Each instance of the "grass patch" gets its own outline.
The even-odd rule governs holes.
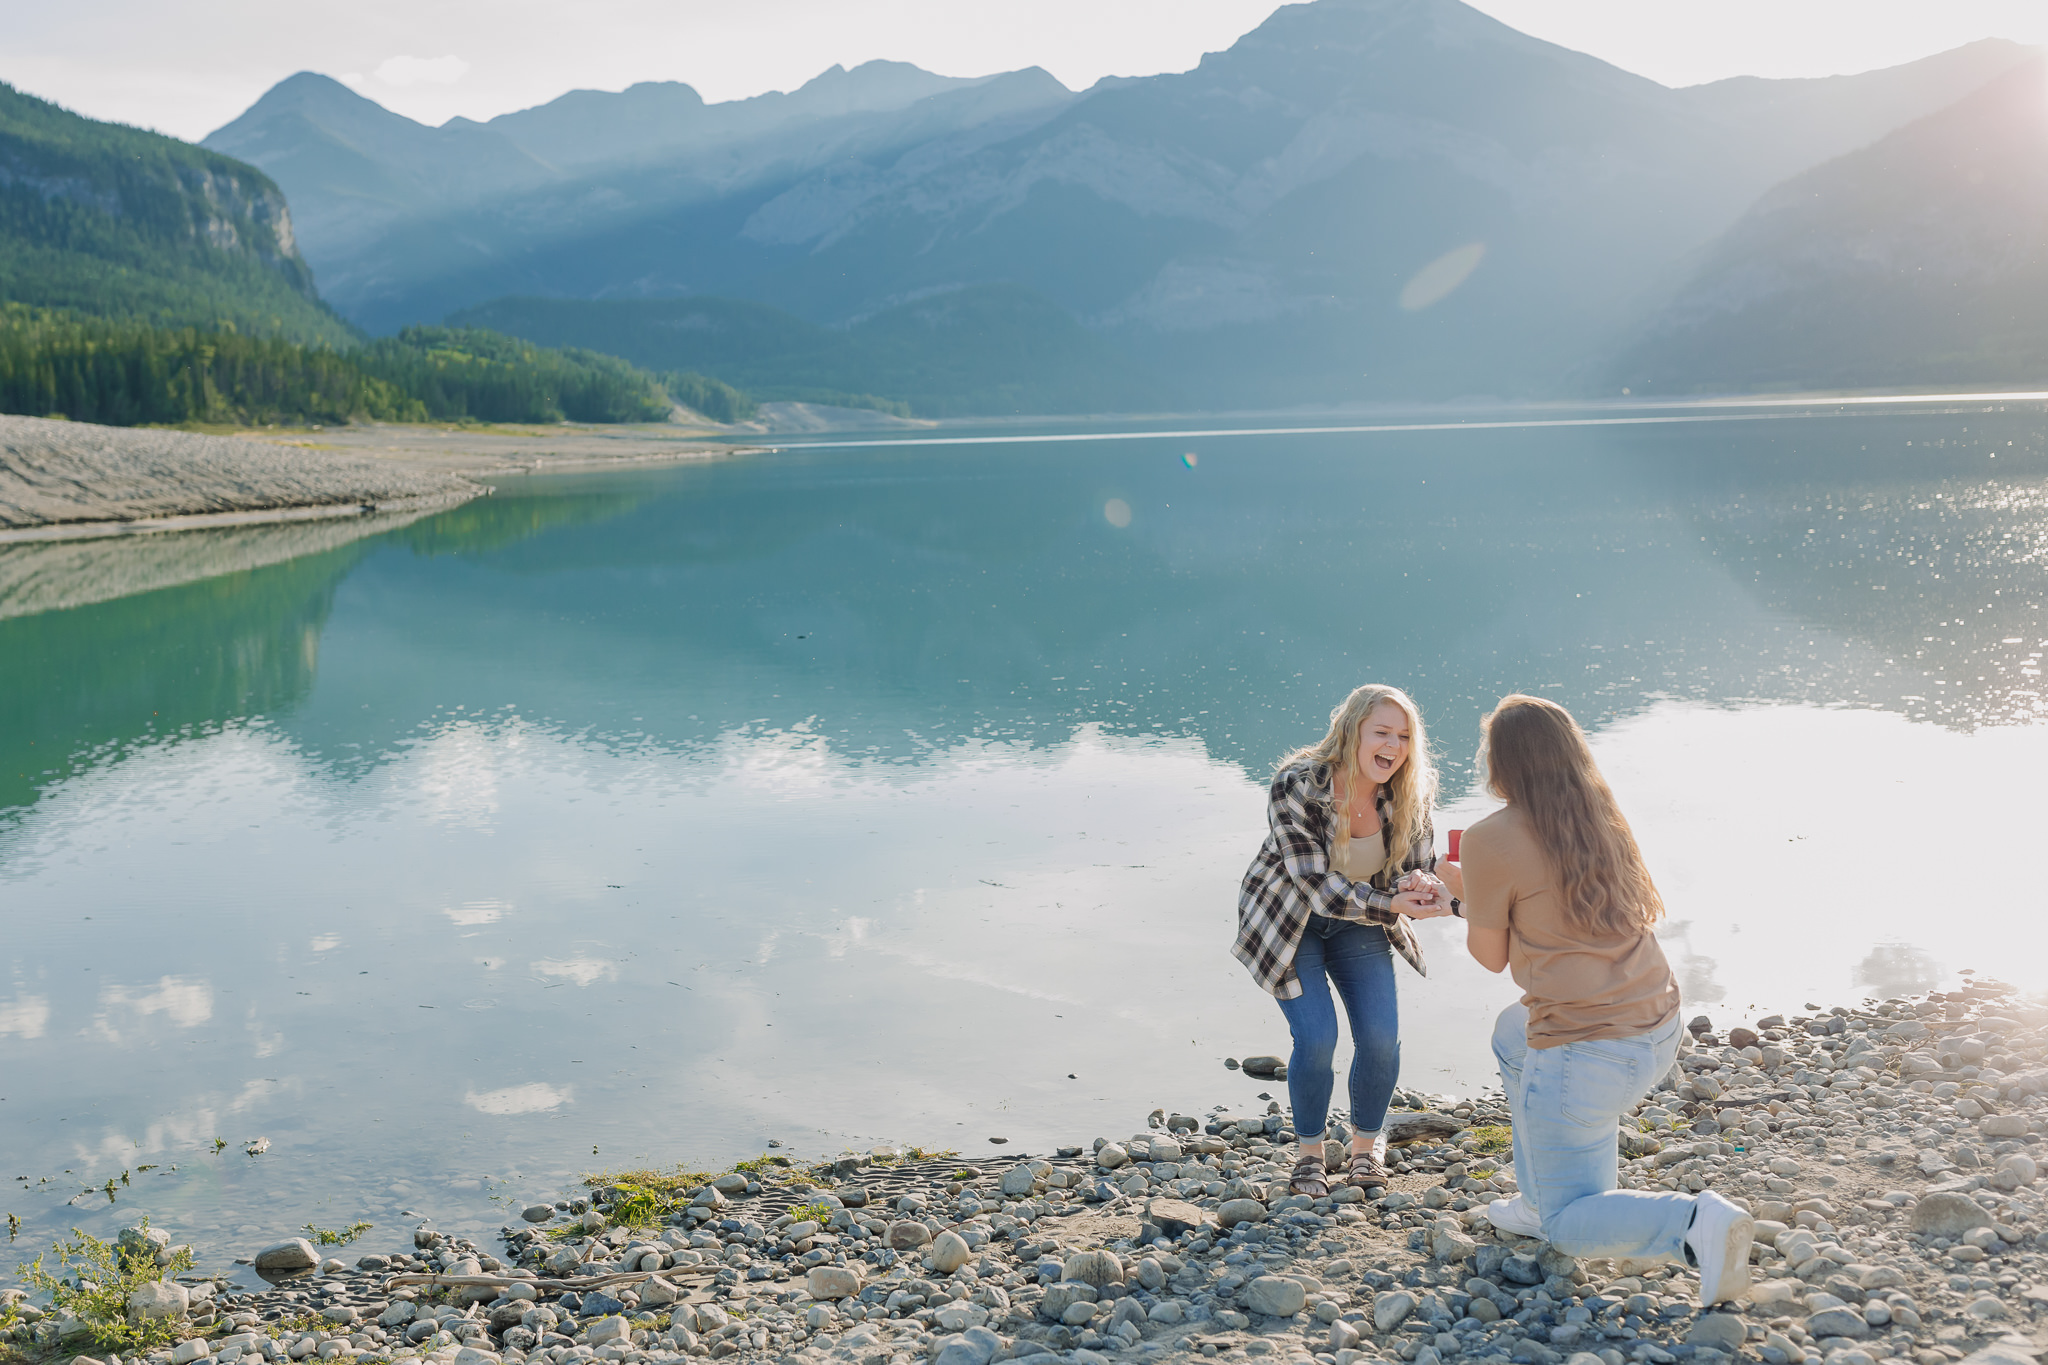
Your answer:
[[[374,1225],[366,1221],[358,1221],[341,1230],[323,1229],[309,1223],[304,1228],[310,1241],[322,1246],[336,1246],[349,1244],[371,1229]]]
[[[138,1323],[128,1321],[126,1307],[128,1296],[141,1286],[159,1282],[192,1268],[191,1252],[181,1249],[167,1265],[158,1265],[154,1245],[124,1248],[73,1228],[73,1241],[55,1243],[47,1255],[56,1258],[55,1270],[48,1267],[42,1254],[17,1268],[22,1281],[34,1290],[50,1293],[53,1308],[87,1323],[95,1346],[142,1350],[172,1344],[187,1327],[177,1318]]]
[[[1507,1151],[1512,1143],[1512,1131],[1509,1126],[1490,1125],[1474,1129],[1468,1147],[1471,1153],[1485,1155],[1498,1155]]]
[[[581,1183],[587,1188],[600,1189],[612,1186],[637,1188],[676,1197],[702,1186],[717,1177],[715,1172],[692,1170],[679,1164],[671,1170],[648,1168],[588,1173],[581,1177]]]
[[[670,1193],[628,1184],[619,1184],[618,1189],[622,1197],[615,1199],[607,1216],[611,1225],[635,1229],[658,1226],[683,1205]]]
[[[828,1223],[834,1211],[822,1201],[790,1208],[788,1212],[793,1222],[810,1220],[822,1224]]]

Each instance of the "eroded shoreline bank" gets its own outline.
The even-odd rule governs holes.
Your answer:
[[[717,459],[753,452],[753,448],[707,442],[708,430],[656,427],[471,428],[374,424],[326,430],[216,436],[169,430],[117,428],[31,417],[0,416],[0,543],[113,536],[281,521],[437,509],[486,494],[492,475]]]

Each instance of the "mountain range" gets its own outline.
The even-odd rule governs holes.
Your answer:
[[[2039,385],[2048,372],[2048,63],[2034,58],[1963,99],[1859,149],[1794,176],[1770,191],[1704,253],[1684,285],[1625,350],[1617,375],[1636,390],[1658,392],[1978,385]]]
[[[91,292],[95,272],[137,271],[134,287],[187,292],[163,316],[228,315],[214,295],[246,294],[248,325],[381,333],[442,320],[611,353],[659,371],[694,369],[769,397],[902,401],[926,415],[1256,407],[1406,400],[2019,379],[2048,361],[2048,325],[2036,328],[2040,121],[2025,112],[2043,78],[2038,51],[1989,40],[1888,70],[1811,80],[1735,79],[1675,90],[1510,28],[1455,0],[1315,0],[1288,6],[1190,71],[1068,89],[1038,68],[962,80],[887,61],[830,70],[796,90],[713,104],[678,82],[581,92],[489,120],[422,126],[312,72],[290,76],[197,148],[121,128],[153,171],[115,184],[118,155],[74,176],[57,139],[21,132],[36,121],[0,100],[0,284],[11,298],[50,302]],[[32,254],[92,240],[89,270]]]

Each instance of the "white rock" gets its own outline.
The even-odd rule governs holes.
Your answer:
[[[132,1321],[147,1322],[184,1316],[190,1309],[190,1292],[185,1286],[169,1281],[157,1281],[141,1285],[130,1293],[126,1301],[127,1314]]]
[[[1241,1223],[1265,1221],[1268,1216],[1268,1209],[1263,1203],[1251,1198],[1238,1198],[1224,1201],[1217,1211],[1217,1220],[1220,1227],[1227,1229]]]
[[[822,1265],[811,1269],[806,1275],[806,1287],[813,1298],[819,1300],[836,1300],[857,1296],[861,1289],[860,1276],[849,1267]]]
[[[935,1270],[941,1275],[951,1275],[971,1259],[971,1251],[965,1239],[955,1232],[949,1230],[941,1233],[932,1243],[931,1253]]]
[[[1375,1296],[1372,1311],[1374,1324],[1378,1332],[1384,1333],[1394,1330],[1412,1313],[1417,1303],[1415,1296],[1405,1291],[1396,1291]]]
[[[1239,1294],[1239,1304],[1248,1311],[1274,1317],[1290,1317],[1302,1310],[1306,1300],[1306,1289],[1299,1280],[1287,1276],[1263,1275],[1251,1281]]]
[[[211,1355],[211,1346],[204,1338],[193,1338],[178,1342],[174,1347],[171,1354],[171,1365],[190,1365]]]
[[[985,1325],[988,1319],[988,1311],[978,1306],[954,1302],[941,1306],[934,1315],[934,1321],[943,1331],[956,1332]]]
[[[630,1323],[622,1316],[612,1315],[599,1318],[587,1328],[587,1339],[594,1348],[609,1342],[630,1337]]]
[[[1130,1159],[1126,1149],[1114,1143],[1109,1143],[1097,1151],[1095,1157],[1097,1165],[1104,1169],[1116,1169],[1128,1163]]]
[[[1122,1263],[1113,1252],[1098,1250],[1081,1252],[1067,1258],[1063,1265],[1062,1282],[1082,1282],[1099,1289],[1110,1283],[1122,1283],[1125,1277]]]

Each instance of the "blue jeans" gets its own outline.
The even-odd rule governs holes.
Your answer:
[[[1399,1025],[1391,945],[1382,927],[1312,915],[1295,954],[1294,967],[1303,989],[1300,997],[1278,1001],[1291,1030],[1293,1044],[1287,1072],[1295,1130],[1302,1140],[1314,1140],[1324,1133],[1334,1081],[1333,1057],[1338,1037],[1336,1011],[1330,995],[1333,982],[1343,1002],[1355,1047],[1349,1082],[1352,1123],[1360,1131],[1377,1132],[1381,1127],[1399,1072]]]
[[[1538,1050],[1527,1047],[1528,1009],[1518,1002],[1500,1012],[1492,1041],[1512,1115],[1515,1175],[1523,1197],[1541,1216],[1545,1238],[1557,1249],[1573,1256],[1674,1261],[1683,1259],[1683,1237],[1695,1210],[1690,1194],[1617,1190],[1617,1132],[1620,1119],[1672,1067],[1682,1026],[1678,1015],[1651,1032],[1626,1038],[1575,1042]]]

